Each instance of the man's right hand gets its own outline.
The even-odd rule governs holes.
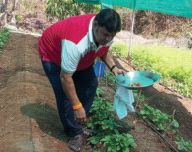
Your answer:
[[[79,108],[81,109],[74,110],[75,119],[80,123],[85,123],[86,121],[86,115],[85,111],[83,107]]]

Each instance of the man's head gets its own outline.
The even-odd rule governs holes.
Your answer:
[[[121,29],[121,22],[120,17],[118,13],[112,9],[104,9],[99,13],[97,14],[94,20],[93,27],[93,33],[95,42],[101,45],[105,45],[106,44],[112,40],[118,31],[119,32]]]

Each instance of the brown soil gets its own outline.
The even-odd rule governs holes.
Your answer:
[[[161,110],[163,112],[170,114],[170,115],[173,114],[174,109],[175,111],[175,119],[179,122],[180,126],[179,131],[182,136],[190,140],[192,139],[192,122],[191,124],[192,118],[192,100],[188,98],[186,98],[182,96],[173,90],[164,86],[161,84],[156,84],[152,87],[150,87],[143,89],[143,93],[144,92],[146,98],[145,101],[146,102],[152,106],[157,108]],[[116,58],[116,62],[123,68],[126,70],[133,70],[133,68],[129,66],[126,62],[127,61],[123,61],[118,58]]]
[[[8,43],[0,57],[0,116],[0,152],[61,152],[70,152],[65,141],[67,140],[57,114],[53,92],[47,79],[44,74],[37,51],[37,42],[38,38],[28,35],[12,33]],[[172,112],[172,109],[176,109],[176,115],[181,125],[181,132],[185,137],[192,138],[192,132],[191,134],[192,127],[190,123],[192,119],[190,114],[183,107],[182,102],[191,106],[192,105],[188,101],[175,103],[175,99],[180,100],[174,95],[170,94],[164,90],[157,90],[156,88],[146,91],[146,94],[152,91],[152,94],[158,94],[154,98],[150,98],[150,103],[164,110]],[[136,128],[130,132],[136,138],[137,148],[133,151],[138,152],[169,152],[171,151],[167,145],[160,139],[158,135],[154,132],[140,119],[135,115],[130,114],[125,121],[130,122],[136,122]],[[109,96],[112,97],[114,92],[112,90]],[[83,151],[90,152],[90,149]],[[111,88],[104,88],[107,89]]]
[[[1,117],[0,126],[0,152],[52,152],[57,151],[70,152],[65,142],[66,138],[61,124],[58,117],[57,113],[55,109],[55,100],[50,86],[43,72],[42,68],[37,52],[37,38],[27,35],[15,34],[11,34],[11,37],[3,53],[0,57],[0,97],[0,113]]]

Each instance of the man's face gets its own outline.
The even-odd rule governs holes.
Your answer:
[[[97,43],[100,45],[105,45],[109,42],[115,37],[116,33],[112,33],[108,32],[106,28],[104,27],[99,26],[97,23],[94,23],[93,28],[94,39],[96,42]]]

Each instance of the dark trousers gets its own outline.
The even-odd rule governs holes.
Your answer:
[[[82,127],[79,123],[75,121],[74,116],[74,112],[72,108],[72,104],[71,102],[66,96],[63,90],[60,77],[60,73],[61,69],[60,66],[50,62],[42,61],[43,67],[46,74],[53,88],[56,99],[57,107],[60,118],[65,130],[66,134],[71,137],[82,133]],[[75,85],[75,87],[78,97],[82,104],[86,112],[87,115],[93,102],[94,98],[96,94],[96,90],[98,85],[98,83],[97,79],[95,75],[93,65],[85,70],[79,71],[80,72],[75,72],[72,77]]]

